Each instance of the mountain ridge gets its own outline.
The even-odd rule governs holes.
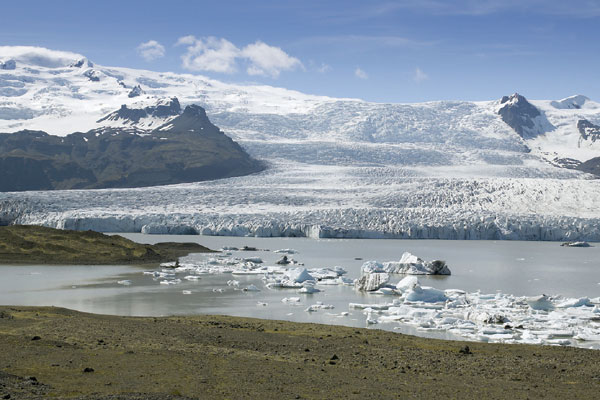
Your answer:
[[[98,128],[84,133],[78,132],[62,137],[50,135],[42,131],[25,130],[14,133],[0,134],[0,168],[3,172],[0,178],[0,191],[71,189],[86,189],[121,187],[139,187],[191,182],[235,176],[258,172],[264,169],[264,165],[248,156],[240,146],[228,137],[209,121],[203,109],[198,106],[188,105],[181,114],[169,115],[173,109],[179,110],[179,104],[176,98],[171,101],[173,108],[160,109],[161,105],[151,109],[163,116],[171,116],[169,124],[158,127],[153,130],[142,130],[138,128]]]

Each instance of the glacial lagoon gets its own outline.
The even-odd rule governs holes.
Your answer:
[[[178,279],[178,284],[160,284],[161,279],[147,273],[163,269],[132,266],[1,266],[0,304],[61,306],[87,312],[118,315],[147,316],[218,314],[376,328],[437,338],[499,341],[574,345],[598,348],[600,329],[593,310],[599,311],[596,302],[600,296],[600,246],[581,248],[562,247],[556,242],[329,239],[230,237],[121,234],[137,242],[194,241],[213,249],[252,247],[258,251],[227,251],[223,254],[194,254],[181,259],[181,265],[204,265],[209,258],[261,258],[264,265],[274,265],[282,256],[278,249],[294,249],[297,253],[286,255],[308,269],[341,267],[348,272],[343,277],[357,279],[364,261],[374,260],[382,262],[397,260],[407,251],[425,260],[444,259],[453,273],[449,276],[418,276],[420,286],[434,288],[464,297],[469,304],[441,310],[439,305],[424,304],[404,306],[397,297],[358,292],[350,285],[315,285],[321,292],[303,295],[296,289],[267,288],[261,275],[199,274],[197,280]],[[544,310],[531,313],[520,297],[542,295],[553,296],[557,311]],[[456,325],[466,312],[474,320],[501,315],[507,319],[486,326],[478,322]],[[511,330],[516,323],[533,327],[525,332]],[[390,284],[397,284],[403,275],[391,275]],[[312,312],[305,310],[312,305],[322,305]],[[551,326],[546,333],[540,331],[543,326]],[[181,279],[190,273],[174,274]],[[260,291],[243,290],[255,287]],[[352,308],[351,302],[362,306]]]

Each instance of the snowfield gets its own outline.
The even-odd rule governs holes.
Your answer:
[[[15,69],[0,69],[0,133],[36,128],[58,136],[105,126],[130,126],[148,130],[167,121],[146,119],[135,125],[125,121],[95,122],[124,105],[135,109],[176,96],[183,106],[194,103],[206,108],[210,120],[245,148],[248,153],[271,164],[269,170],[255,175],[201,183],[135,189],[9,193],[0,193],[0,222],[36,224],[65,228],[118,232],[183,233],[227,235],[393,238],[569,240],[600,241],[600,182],[587,174],[554,166],[551,162],[557,158],[571,158],[581,161],[600,156],[600,142],[582,141],[576,125],[581,118],[600,125],[600,105],[581,95],[557,101],[532,101],[550,125],[540,126],[546,131],[531,139],[523,139],[497,115],[501,100],[483,102],[445,101],[416,104],[376,104],[353,99],[336,99],[265,86],[226,84],[200,76],[97,66],[78,54],[23,47],[0,47],[0,62],[15,61]],[[128,97],[138,84],[142,91],[138,96]]]

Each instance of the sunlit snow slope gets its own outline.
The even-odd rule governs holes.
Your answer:
[[[140,109],[177,97],[182,106],[194,103],[205,108],[211,120],[255,157],[267,161],[271,167],[261,174],[212,182],[128,190],[0,193],[0,220],[84,229],[178,233],[184,232],[235,235],[341,237],[409,237],[414,238],[600,240],[600,184],[592,176],[572,169],[558,168],[558,159],[569,159],[575,164],[600,155],[600,144],[592,134],[583,139],[578,124],[583,119],[593,126],[600,125],[600,105],[581,95],[557,101],[530,101],[538,111],[527,135],[519,134],[501,118],[498,110],[519,98],[481,102],[447,101],[412,104],[380,104],[351,99],[336,99],[265,86],[226,84],[200,76],[96,66],[81,55],[26,47],[0,47],[0,133],[32,128],[59,135],[106,126],[129,126],[150,130],[166,122],[164,118],[148,117],[134,123],[126,118],[103,118],[125,105],[129,109]]]

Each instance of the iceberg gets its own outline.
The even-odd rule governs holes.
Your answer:
[[[408,252],[402,254],[400,261],[390,261],[382,263],[375,261],[368,261],[363,264],[361,268],[361,273],[384,272],[391,274],[429,275],[450,275],[451,273],[445,262],[440,260],[435,260],[430,262],[426,262],[420,258]]]
[[[365,291],[369,292],[378,290],[389,282],[389,274],[385,273],[375,272],[373,273],[368,273],[362,276],[357,280],[355,284],[355,288],[360,291]]]

